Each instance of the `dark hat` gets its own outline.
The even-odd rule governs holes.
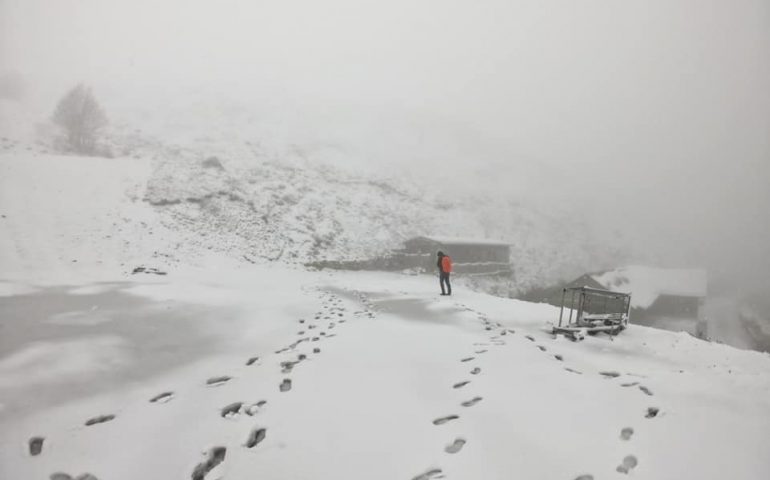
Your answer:
[[[441,251],[438,251],[437,254],[437,256],[441,257],[446,255]]]

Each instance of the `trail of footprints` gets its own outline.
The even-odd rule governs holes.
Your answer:
[[[490,337],[490,344],[496,346],[505,345],[505,341],[501,337],[515,333],[514,329],[504,329],[500,323],[492,322],[484,314],[459,304],[459,306],[467,311],[474,313],[483,324],[485,331],[491,332],[497,329],[499,333]],[[638,460],[635,455],[626,455],[615,469],[618,473],[629,474],[638,464]],[[444,478],[443,471],[439,468],[432,468],[416,476],[411,480],[427,480]],[[464,438],[458,437],[445,446],[444,451],[450,454],[455,454],[460,452],[468,441]],[[649,396],[653,396],[652,390],[638,382],[621,383],[621,387],[637,387],[640,391]],[[631,427],[625,427],[620,430],[619,440],[626,442],[631,440],[635,430]],[[433,424],[439,426],[455,420],[459,420],[460,416],[452,414],[434,419]],[[658,407],[648,407],[644,416],[648,419],[657,417],[660,411]],[[484,398],[477,396],[460,403],[462,407],[472,407]],[[600,371],[600,375],[608,379],[614,379],[621,376],[621,372],[611,371]],[[548,352],[547,347],[537,343],[537,339],[530,334],[523,337],[532,342],[542,352]],[[470,380],[463,380],[452,385],[453,389],[460,389],[471,383]],[[591,474],[577,476],[575,480],[595,480]],[[468,363],[474,361],[477,357],[469,356],[460,359],[460,363]],[[481,367],[474,366],[469,373],[473,375],[481,374]],[[581,371],[568,367],[563,367],[567,372],[583,375]],[[564,362],[564,356],[560,354],[552,354],[555,361]],[[487,352],[486,348],[474,351],[477,356]]]
[[[516,333],[512,330],[508,329],[503,329],[501,324],[489,321],[485,315],[467,308],[464,309],[471,311],[477,315],[479,320],[483,323],[485,331],[498,331],[497,335],[493,333],[489,340],[489,344],[497,346],[505,345],[507,343],[500,337]],[[487,348],[475,349],[474,355],[464,357],[459,360],[461,364],[472,364],[468,374],[475,375],[479,375],[482,371],[481,367],[471,363],[477,360],[477,356],[487,353]],[[457,437],[452,440],[444,447],[444,451],[448,454],[456,454],[460,452],[469,441],[463,437]],[[444,474],[441,468],[431,468],[416,476],[411,480],[428,480],[444,478]],[[460,416],[456,414],[450,414],[435,419],[431,422],[436,426],[440,426],[459,420]],[[465,408],[471,408],[484,399],[480,396],[475,396],[467,400],[462,401],[459,405]],[[452,384],[453,390],[462,389],[472,382],[466,379]]]
[[[313,320],[299,319],[300,329],[298,333],[299,339],[276,351],[275,354],[283,354],[294,351],[303,343],[319,342],[323,339],[333,338],[336,334],[330,332],[346,322],[347,310],[343,305],[342,299],[335,294],[318,289],[321,309],[314,314]],[[194,467],[190,476],[191,480],[205,480],[207,475],[226,460],[227,447],[221,445],[212,447],[203,452],[200,460]],[[236,420],[242,415],[253,417],[268,403],[265,399],[252,403],[238,401],[225,405],[219,410],[219,414],[223,419]],[[365,294],[358,292],[353,293],[363,306],[363,309],[352,313],[354,317],[361,318],[374,318],[377,310]],[[267,438],[267,428],[258,426],[250,431],[242,446],[249,449],[255,448]],[[300,353],[293,359],[279,361],[281,373],[288,375],[304,361],[308,360],[308,353]],[[28,441],[28,453],[32,458],[44,454],[45,436],[33,436]],[[60,471],[49,475],[50,480],[99,480],[89,472],[74,476]],[[227,375],[209,377],[203,384],[207,387],[214,388],[221,387],[229,383],[234,377]],[[90,427],[116,420],[116,414],[104,414],[87,419],[83,425]],[[151,404],[164,404],[173,400],[176,394],[172,391],[164,391],[148,399]],[[278,386],[278,390],[281,394],[292,390],[292,378],[285,377]],[[244,362],[247,367],[258,366],[261,358],[253,355]],[[314,346],[310,351],[315,355],[321,354],[321,347]],[[455,445],[450,449],[457,451],[462,448],[463,441]],[[436,478],[434,473],[428,472],[426,479]],[[451,416],[441,422],[452,420]]]
[[[321,292],[322,309],[315,314],[312,321],[300,319],[301,328],[298,332],[299,339],[274,353],[281,354],[295,351],[300,344],[307,342],[317,342],[324,338],[331,338],[337,335],[321,329],[317,335],[306,333],[317,329],[320,323],[326,323],[325,328],[330,331],[345,322],[345,309],[340,298],[330,292]],[[227,448],[223,446],[215,446],[202,453],[203,457],[192,470],[191,480],[205,480],[207,475],[225,460]],[[222,407],[219,413],[223,419],[235,419],[242,415],[255,416],[268,401],[261,400],[255,403],[234,402]],[[492,322],[482,313],[466,308],[477,315],[487,331],[497,331],[484,345],[502,346],[507,344],[502,337],[516,332],[511,329],[504,329],[500,323]],[[251,449],[258,446],[267,437],[267,428],[255,427],[250,432],[242,447]],[[374,306],[365,295],[359,292],[354,293],[365,309],[353,312],[354,317],[374,318],[376,314]],[[295,359],[280,361],[279,366],[282,373],[289,374],[302,362],[308,359],[307,354],[299,353]],[[30,456],[39,456],[43,451],[46,437],[36,436],[29,439],[28,446]],[[86,472],[75,477],[59,471],[49,476],[50,480],[99,480],[93,475]],[[638,465],[638,459],[633,455],[627,455],[616,468],[617,472],[627,474]],[[468,442],[465,438],[457,437],[443,448],[447,454],[458,454]],[[412,478],[415,480],[428,480],[445,478],[441,468],[432,468]],[[104,414],[86,420],[84,425],[89,427],[109,422],[116,419],[116,414]],[[209,387],[221,387],[233,379],[230,375],[209,377],[204,384]],[[149,399],[149,403],[164,404],[175,398],[174,391],[165,391]],[[433,425],[440,426],[460,419],[460,415],[452,414],[433,419]],[[636,387],[646,395],[654,395],[649,388],[636,382],[621,383],[622,387]],[[284,393],[292,390],[292,379],[286,376],[278,386],[279,392]],[[620,440],[630,441],[634,433],[633,427],[623,427],[620,432]],[[470,408],[484,399],[479,395],[459,403],[463,408]],[[647,419],[658,417],[659,407],[649,407],[644,415]],[[598,373],[608,379],[620,377],[620,372],[604,371]],[[258,365],[260,357],[252,356],[245,361],[246,366]],[[472,382],[463,380],[452,385],[453,389],[461,389]],[[463,364],[477,360],[474,355],[459,359]],[[481,367],[473,366],[468,373],[479,376]],[[580,475],[575,480],[593,480],[593,475]],[[564,356],[555,353],[552,358],[564,362]],[[565,366],[566,371],[579,374],[583,372]],[[477,349],[475,355],[485,354],[488,349]],[[536,339],[530,335],[525,335],[527,340],[536,344]],[[547,352],[546,346],[535,344],[540,351]],[[322,350],[315,346],[311,352],[318,355]]]

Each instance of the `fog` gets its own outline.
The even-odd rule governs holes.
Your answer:
[[[81,80],[90,83],[112,118],[130,117],[130,109],[162,114],[166,108],[205,100],[252,109],[259,123],[289,141],[325,142],[346,148],[365,166],[417,174],[457,192],[491,192],[549,208],[556,204],[581,211],[599,232],[623,231],[636,251],[653,253],[669,266],[703,266],[734,281],[767,289],[770,279],[770,2],[763,0],[500,1],[369,1],[365,0],[215,1],[0,0],[0,71],[21,77],[24,88],[22,102],[44,117],[64,91]],[[219,122],[214,117],[199,119],[202,124]]]

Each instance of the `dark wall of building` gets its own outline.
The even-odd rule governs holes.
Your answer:
[[[401,252],[415,254],[429,254],[434,256],[440,250],[450,256],[455,264],[462,263],[481,263],[488,262],[510,264],[510,247],[506,245],[464,244],[454,244],[448,245],[439,243],[428,239],[416,238],[404,242],[405,247]]]
[[[508,245],[486,245],[482,244],[464,245],[444,245],[422,238],[415,238],[405,242],[405,248],[391,253],[385,256],[371,259],[356,261],[322,261],[314,262],[308,265],[315,268],[326,268],[348,270],[380,270],[389,271],[414,270],[432,273],[437,271],[437,259],[436,254],[440,249],[452,258],[454,273],[469,275],[494,276],[508,276],[512,274],[512,269],[510,263],[510,251]]]
[[[676,316],[686,318],[697,318],[699,313],[700,300],[696,297],[685,297],[669,295],[660,295],[656,300],[646,311],[649,316],[659,315]]]

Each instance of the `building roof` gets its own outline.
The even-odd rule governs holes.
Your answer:
[[[707,293],[707,274],[705,269],[671,269],[640,266],[629,266],[618,269],[591,275],[591,277],[607,289],[632,293],[631,306],[637,308],[647,308],[654,303],[660,295],[667,295],[703,298]]]
[[[474,245],[497,246],[503,246],[510,247],[509,243],[497,240],[487,239],[480,239],[442,236],[420,236],[409,239],[409,241],[418,240],[425,240],[444,245]]]

